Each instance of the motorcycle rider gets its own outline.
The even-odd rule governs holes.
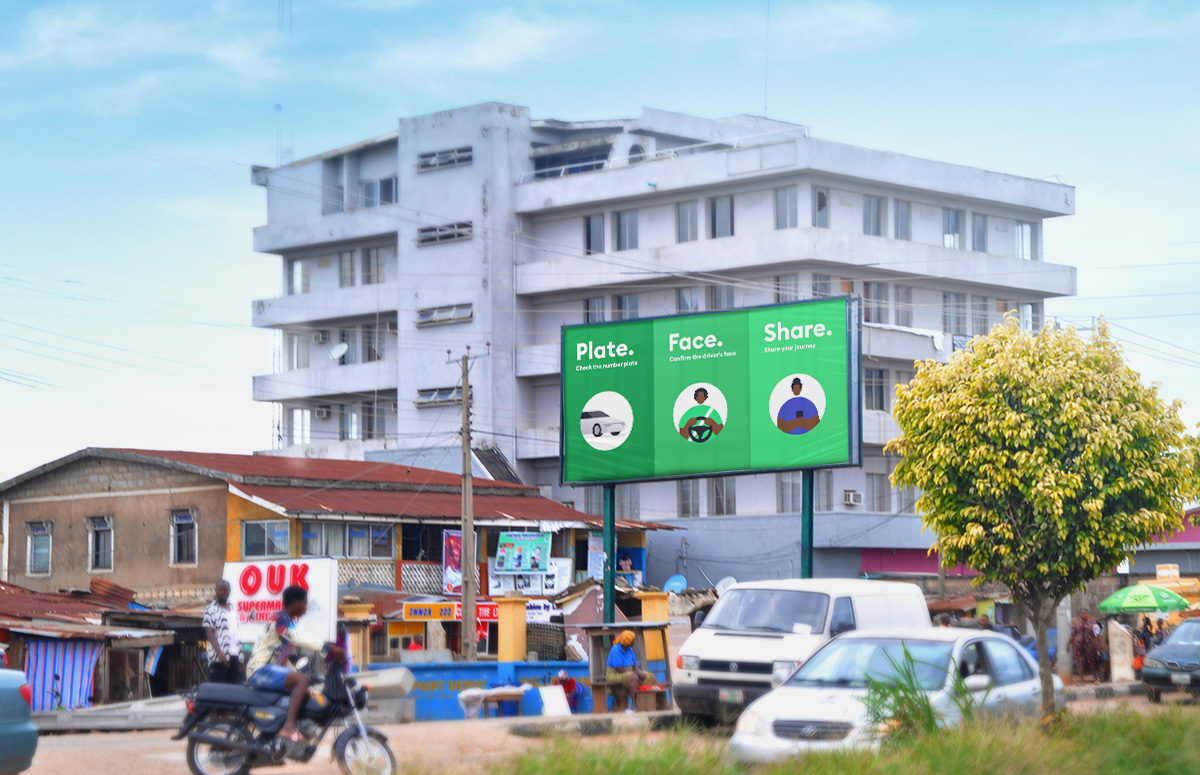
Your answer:
[[[247,666],[247,684],[252,688],[264,691],[290,692],[290,699],[286,721],[279,734],[281,738],[293,743],[298,743],[304,740],[296,725],[298,715],[304,703],[310,684],[310,677],[292,667],[288,659],[295,647],[328,653],[334,660],[342,660],[343,652],[339,646],[305,639],[296,629],[296,621],[307,612],[308,594],[304,588],[293,584],[282,591],[282,608],[272,624],[267,625],[257,639]]]

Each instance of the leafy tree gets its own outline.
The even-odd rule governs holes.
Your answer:
[[[1179,417],[1180,402],[1166,404],[1125,362],[1103,321],[1087,342],[1072,329],[1046,328],[1036,335],[1023,331],[1013,314],[944,365],[926,360],[909,386],[898,386],[894,415],[902,433],[885,448],[903,456],[892,477],[895,485],[923,490],[917,505],[943,564],[966,564],[981,574],[981,581],[1001,582],[1033,618],[1041,677],[1043,712],[1054,713],[1053,686],[1045,640],[1060,601],[1121,562],[1134,548],[1182,528],[1183,503],[1195,492],[1191,442]]]

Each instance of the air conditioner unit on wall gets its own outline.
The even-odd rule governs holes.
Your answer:
[[[319,330],[313,333],[312,337],[314,344],[323,345],[329,343],[329,332],[324,330]]]
[[[319,406],[314,409],[314,417],[317,419],[328,419],[330,416],[330,406]]]
[[[844,504],[850,506],[860,506],[863,502],[863,493],[855,490],[843,490]]]

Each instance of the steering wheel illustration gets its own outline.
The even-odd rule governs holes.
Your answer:
[[[706,422],[706,417],[692,425],[688,430],[689,439],[698,443],[702,443],[710,439],[713,434],[713,427]]]

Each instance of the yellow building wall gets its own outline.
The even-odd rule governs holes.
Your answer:
[[[242,522],[275,519],[282,518],[277,513],[265,508],[229,492],[227,496],[226,515],[226,562],[242,562],[241,545]],[[294,559],[300,557],[300,540],[299,519],[289,519],[289,557]]]

